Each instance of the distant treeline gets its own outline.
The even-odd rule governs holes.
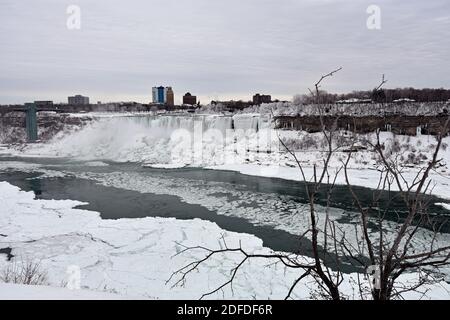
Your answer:
[[[422,89],[408,88],[398,88],[394,89],[384,89],[369,91],[355,91],[345,94],[335,94],[322,91],[320,97],[321,103],[335,103],[336,101],[347,100],[354,98],[359,99],[369,99],[379,103],[390,103],[396,100],[403,99],[412,99],[418,102],[433,102],[446,101],[450,100],[450,90],[441,88],[437,89],[426,88]],[[315,103],[314,97],[307,95],[298,96],[294,99],[300,99],[302,103],[308,104],[311,103]]]

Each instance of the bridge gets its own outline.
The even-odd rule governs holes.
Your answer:
[[[53,108],[38,108],[35,103],[27,103],[22,107],[12,107],[4,108],[0,109],[0,114],[4,114],[12,112],[24,112],[26,115],[26,126],[27,140],[30,142],[34,142],[38,140],[37,119],[37,112],[44,111],[58,112],[58,110]]]
[[[28,107],[26,106],[31,104],[25,104],[25,106],[23,107],[0,107],[0,114],[4,114],[14,112],[24,112],[24,113],[28,112]],[[36,112],[48,112],[65,113],[66,111],[55,107],[51,108],[47,107],[42,107],[36,106]]]
[[[0,114],[4,114],[14,112],[22,112],[26,114],[26,128],[27,138],[29,142],[34,142],[38,140],[37,123],[37,112],[51,112],[64,113],[65,111],[60,109],[56,107],[40,107],[33,103],[26,103],[23,107],[19,106],[20,107],[12,107],[0,108]]]

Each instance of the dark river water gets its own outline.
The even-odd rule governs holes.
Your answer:
[[[161,194],[144,193],[100,185],[94,181],[72,177],[59,177],[32,179],[40,176],[40,173],[15,171],[0,172],[0,181],[6,181],[26,191],[33,191],[38,199],[54,199],[58,200],[69,199],[90,203],[79,208],[100,212],[102,219],[138,218],[147,217],[171,217],[187,220],[197,218],[215,223],[223,229],[235,232],[252,234],[263,240],[265,246],[278,251],[293,252],[300,253],[304,255],[311,255],[309,242],[294,234],[268,226],[255,225],[243,218],[221,215],[202,206],[186,203],[177,196]],[[289,196],[300,203],[307,203],[304,184],[299,182],[270,178],[246,176],[235,172],[208,170],[194,168],[176,169],[158,169],[144,168],[137,164],[121,164],[111,163],[104,167],[86,167],[82,164],[71,161],[50,159],[30,159],[0,158],[0,161],[18,161],[45,164],[46,168],[59,171],[111,173],[112,172],[129,172],[138,173],[143,176],[152,176],[196,180],[202,183],[222,183],[251,192],[284,195]],[[346,210],[353,210],[353,201],[346,186],[336,186],[331,201],[333,207]],[[449,218],[450,212],[433,204],[439,202],[449,202],[438,198],[430,197],[430,211],[443,219]],[[372,190],[365,188],[353,187],[363,202],[371,202],[373,194]],[[394,198],[389,209],[393,212],[400,213],[405,212],[405,207],[401,200]],[[318,204],[325,204],[325,196],[323,192],[318,198]],[[450,229],[448,226],[441,231],[449,233]],[[7,249],[3,249],[0,253],[8,254]],[[353,267],[349,267],[348,272],[356,271]],[[391,219],[398,218],[397,214],[392,214]],[[392,195],[384,194],[385,199]],[[323,257],[326,262],[329,258]]]

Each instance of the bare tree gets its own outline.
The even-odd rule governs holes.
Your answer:
[[[395,157],[391,159],[386,153],[386,148],[380,138],[380,131],[376,131],[376,143],[368,142],[379,157],[380,165],[378,169],[380,173],[378,186],[373,195],[373,203],[362,203],[358,195],[353,189],[349,175],[349,164],[352,154],[350,152],[344,166],[345,176],[348,188],[354,200],[355,206],[360,213],[361,229],[363,236],[363,246],[367,250],[371,265],[362,264],[365,268],[374,267],[378,275],[377,286],[372,288],[371,292],[374,300],[388,300],[398,298],[405,292],[415,291],[426,284],[434,284],[435,280],[431,273],[418,279],[416,283],[400,290],[396,285],[400,276],[408,272],[423,272],[425,267],[436,268],[443,266],[448,266],[450,257],[450,246],[439,246],[437,242],[438,234],[447,221],[434,218],[428,210],[429,204],[426,195],[432,191],[432,182],[430,178],[430,173],[437,168],[441,160],[438,156],[442,147],[443,139],[448,131],[450,118],[448,118],[440,133],[436,138],[432,159],[424,166],[418,169],[413,179],[409,178]],[[405,217],[398,217],[399,228],[387,239],[385,227],[387,212],[390,208],[391,196],[386,201],[385,209],[380,210],[380,199],[382,194],[394,189],[398,190],[400,198],[405,205],[407,213]],[[432,235],[428,248],[419,251],[413,244],[420,237],[419,230],[427,227],[431,229]],[[378,226],[376,234],[370,234],[368,222],[372,215]],[[345,251],[354,256],[349,249]],[[376,236],[378,241],[373,241]]]
[[[47,284],[47,272],[42,269],[40,263],[28,259],[19,261],[15,260],[11,263],[4,269],[0,275],[0,281],[7,283],[21,284],[28,285],[43,285]]]
[[[363,203],[351,183],[349,165],[355,150],[356,139],[351,140],[347,158],[343,160],[337,168],[331,168],[330,164],[334,155],[343,147],[337,142],[339,137],[337,126],[339,113],[326,117],[327,105],[323,104],[320,97],[322,84],[327,79],[343,69],[339,68],[329,73],[323,75],[310,91],[318,111],[325,148],[320,168],[314,165],[312,176],[308,176],[307,171],[295,152],[279,137],[280,143],[295,161],[303,180],[308,202],[309,227],[299,238],[308,240],[310,244],[311,260],[305,260],[302,255],[278,253],[264,255],[247,253],[242,247],[230,248],[222,237],[223,248],[216,250],[204,247],[185,247],[178,255],[193,250],[200,250],[206,252],[204,258],[192,262],[174,272],[168,282],[174,282],[174,286],[184,285],[188,275],[215,256],[226,254],[239,254],[242,258],[231,271],[229,280],[210,292],[203,294],[202,299],[218,292],[228,286],[232,288],[239,271],[245,263],[252,259],[262,259],[273,260],[292,270],[298,270],[298,276],[287,293],[286,299],[291,298],[296,287],[306,278],[314,278],[320,297],[335,300],[347,298],[340,288],[344,280],[342,269],[344,261],[356,267],[376,272],[375,284],[366,275],[358,274],[355,285],[362,300],[371,295],[374,300],[386,300],[400,298],[404,292],[416,291],[433,281],[432,274],[424,272],[426,267],[438,267],[449,264],[450,247],[436,247],[438,234],[442,225],[433,224],[433,236],[428,249],[423,252],[414,252],[413,248],[420,231],[431,218],[427,211],[428,204],[425,194],[431,191],[430,173],[437,167],[440,161],[438,155],[442,145],[442,141],[448,130],[449,119],[437,140],[432,160],[425,167],[420,169],[415,178],[410,183],[395,159],[391,161],[386,154],[385,147],[380,138],[380,131],[376,132],[377,142],[366,141],[380,158],[380,178],[371,203]],[[331,200],[338,176],[342,171],[361,223],[354,230],[357,241],[353,243],[347,239],[346,234],[330,217],[329,210],[333,204]],[[385,231],[387,223],[386,216],[391,208],[391,202],[397,197],[401,197],[407,209],[407,217],[398,217],[398,228],[393,228],[388,236]],[[426,276],[420,276],[416,284],[407,286],[397,280],[404,274],[413,271]],[[325,202],[325,213],[318,213],[317,204],[320,196]],[[381,198],[387,193],[391,194],[395,185],[399,192],[386,200]],[[376,89],[378,90],[387,82],[383,74],[382,82]],[[374,221],[377,227],[375,231],[368,225]],[[380,201],[385,201],[384,206],[380,206]]]
[[[328,185],[327,194],[327,201],[329,206],[331,197],[339,171],[332,174],[329,170],[329,163],[335,150],[333,143],[337,120],[328,128],[322,118],[324,109],[320,102],[321,86],[324,80],[334,75],[343,68],[339,68],[327,74],[323,75],[315,85],[315,91],[310,91],[320,111],[322,131],[326,145],[325,157],[319,173],[314,166],[314,176],[308,180],[303,166],[295,154],[279,136],[279,140],[283,146],[294,158],[302,175],[306,192],[308,196],[310,225],[307,231],[300,235],[300,239],[310,239],[313,262],[306,262],[303,256],[296,254],[278,254],[260,255],[250,254],[242,248],[229,248],[223,238],[224,249],[215,250],[203,247],[186,247],[179,254],[194,250],[203,250],[207,254],[204,258],[190,263],[173,273],[167,283],[174,281],[174,286],[183,285],[188,275],[214,256],[229,253],[240,253],[243,259],[231,271],[230,279],[222,285],[208,293],[202,295],[202,299],[215,293],[227,286],[232,286],[239,269],[250,259],[259,258],[271,260],[275,260],[288,268],[299,270],[299,275],[287,293],[286,299],[289,299],[300,282],[307,277],[314,277],[318,286],[322,297],[329,299],[338,300],[342,299],[339,287],[343,281],[343,275],[340,269],[339,242],[336,226],[329,218],[327,209],[323,228],[319,227],[316,205],[318,194],[324,184]],[[323,264],[322,258],[327,258],[333,261],[334,270]],[[319,245],[319,236],[323,239],[324,245]]]

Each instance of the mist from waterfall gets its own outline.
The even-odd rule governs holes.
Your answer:
[[[29,155],[56,157],[68,157],[86,160],[107,160],[119,162],[138,162],[151,165],[173,165],[177,166],[194,165],[215,165],[229,163],[240,163],[244,162],[256,154],[271,155],[278,150],[278,140],[272,129],[271,117],[249,114],[232,116],[208,115],[166,115],[152,116],[148,115],[130,116],[101,117],[74,131],[61,132],[48,142],[29,147],[25,152]]]

